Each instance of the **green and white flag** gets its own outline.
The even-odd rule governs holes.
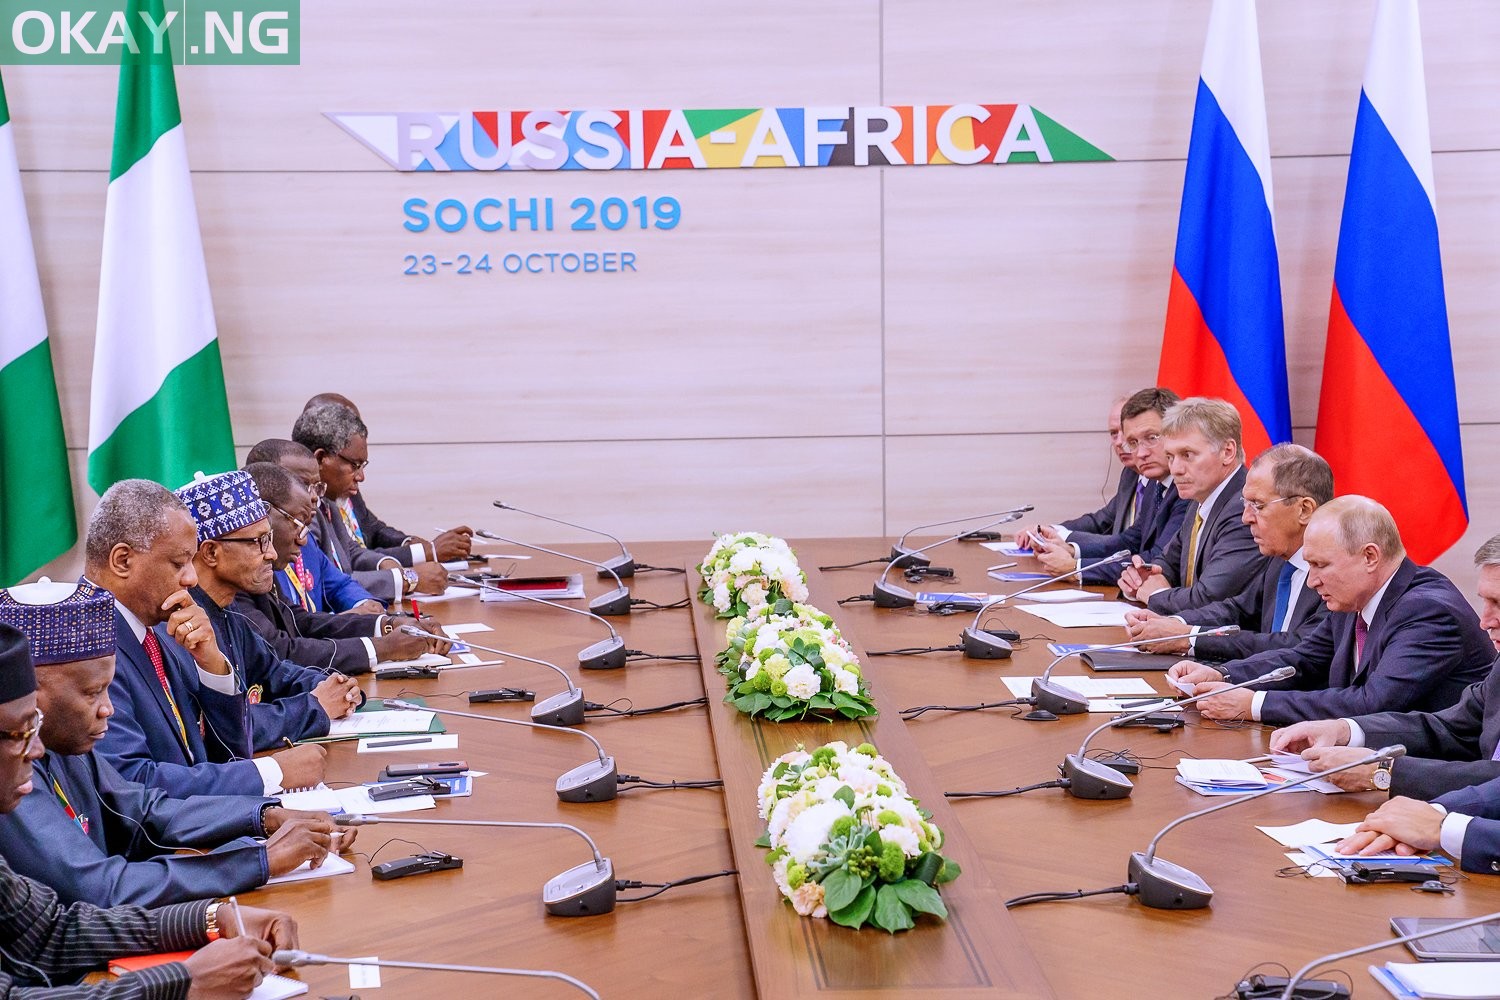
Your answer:
[[[40,287],[4,87],[0,81],[0,586],[10,586],[72,547],[77,538],[71,479]]]
[[[165,58],[122,58],[110,182],[107,197],[91,400],[88,481],[100,493],[122,478],[146,478],[174,488],[190,480],[196,470],[212,473],[236,467],[217,334],[170,55]],[[159,24],[164,16],[162,0],[129,0],[126,20],[137,24],[144,9]]]

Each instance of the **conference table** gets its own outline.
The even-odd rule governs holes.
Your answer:
[[[1275,794],[1187,823],[1164,838],[1159,856],[1195,871],[1216,890],[1209,909],[1153,910],[1123,893],[1006,909],[1004,900],[1036,892],[1100,889],[1125,883],[1127,860],[1171,820],[1211,803],[1174,780],[1179,758],[1249,758],[1266,752],[1270,729],[1256,724],[1215,724],[1189,709],[1175,732],[1106,729],[1093,746],[1131,751],[1144,763],[1130,798],[1088,802],[1051,787],[1002,798],[944,800],[943,791],[1005,789],[1054,780],[1060,762],[1105,715],[1075,715],[1048,722],[1023,721],[1024,707],[932,713],[904,722],[899,709],[923,704],[973,705],[1009,699],[1002,677],[1039,675],[1051,659],[1047,642],[1121,642],[1122,628],[1062,628],[1005,605],[986,614],[986,624],[1021,633],[1012,659],[970,660],[954,650],[874,656],[876,652],[953,645],[970,617],[838,601],[868,593],[882,566],[817,570],[889,554],[887,540],[847,539],[792,540],[816,606],[832,615],[858,652],[881,715],[872,720],[781,724],[747,719],[728,706],[712,657],[724,644],[724,623],[695,598],[697,565],[710,541],[632,544],[637,561],[686,572],[643,572],[626,581],[635,598],[665,606],[688,599],[687,609],[639,607],[609,621],[640,656],[619,670],[580,670],[577,652],[608,634],[602,622],[531,603],[484,603],[470,596],[423,607],[445,624],[482,623],[494,628],[469,639],[561,665],[595,704],[640,709],[703,698],[706,703],[640,716],[590,717],[584,726],[627,773],[657,782],[723,780],[723,789],[625,787],[613,801],[561,803],[553,788],[558,775],[595,757],[593,746],[579,736],[445,716],[459,750],[357,754],[351,742],[330,745],[329,784],[371,781],[382,764],[458,758],[478,772],[472,796],[447,800],[410,818],[569,823],[589,833],[620,878],[656,884],[738,868],[740,874],[672,888],[648,900],[625,901],[655,890],[626,888],[612,913],[571,918],[544,913],[542,884],[591,857],[585,843],[565,831],[379,824],[360,828],[353,874],[270,887],[242,897],[249,904],[285,909],[298,919],[303,949],[333,956],[555,970],[583,980],[604,996],[749,997],[1217,997],[1248,971],[1294,970],[1316,956],[1386,939],[1391,916],[1464,917],[1500,910],[1500,878],[1459,878],[1451,895],[1286,874],[1285,849],[1254,828],[1317,817],[1340,824],[1357,820],[1381,802],[1380,794]],[[801,744],[810,750],[829,740],[875,743],[946,832],[945,851],[965,872],[942,890],[951,916],[896,935],[800,918],[781,901],[760,848],[754,786],[770,759]],[[431,706],[526,721],[527,703],[468,704],[467,690],[521,685],[543,699],[563,686],[547,669],[510,657],[504,665],[448,670],[435,680],[362,680],[370,697],[421,695]],[[581,996],[562,982],[385,968],[380,996]],[[916,590],[1008,592],[984,572],[1000,555],[966,541],[933,552],[956,578],[909,585]],[[463,868],[386,882],[372,880],[368,867],[423,849],[462,856]],[[1410,956],[1397,947],[1342,963],[1357,996],[1384,996],[1364,966]],[[315,997],[356,993],[341,966],[300,968]],[[524,564],[524,576],[577,572],[576,563],[541,556]],[[567,550],[590,560],[617,554],[606,545],[576,545]],[[1059,665],[1058,674],[1087,674],[1074,658]],[[614,586],[585,575],[591,597]],[[1165,693],[1161,674],[1140,674]],[[699,662],[653,657],[698,654]]]

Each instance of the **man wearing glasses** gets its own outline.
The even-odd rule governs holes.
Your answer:
[[[1281,444],[1264,451],[1251,465],[1244,482],[1242,520],[1249,526],[1259,551],[1270,559],[1263,573],[1239,594],[1168,617],[1144,608],[1127,613],[1126,626],[1132,641],[1156,638],[1160,641],[1144,648],[1151,652],[1185,654],[1208,660],[1235,660],[1266,650],[1294,645],[1320,623],[1326,610],[1317,592],[1307,586],[1308,565],[1303,554],[1303,540],[1308,522],[1319,507],[1333,499],[1333,476],[1327,462],[1309,449],[1295,444]],[[1240,626],[1241,632],[1232,635],[1196,637],[1202,629],[1231,624]]]
[[[263,591],[242,588],[231,603],[231,612],[238,612],[277,655],[292,662],[352,675],[369,671],[378,662],[412,659],[433,650],[434,641],[408,635],[393,627],[403,619],[385,615],[318,613],[289,603],[275,585]],[[316,507],[311,493],[301,481],[279,465],[257,462],[245,468],[269,509],[274,555],[272,564],[273,574],[283,574],[306,539],[309,523]],[[431,632],[439,626],[426,619],[420,623]]]
[[[197,479],[175,491],[197,524],[198,545],[193,559],[198,583],[188,592],[205,611],[218,643],[233,666],[247,694],[254,749],[260,750],[327,734],[330,719],[345,717],[364,701],[356,681],[340,673],[310,668],[279,657],[241,617],[226,611],[240,592],[266,593],[274,585],[272,565],[276,557],[267,507],[248,472],[234,471]]]
[[[188,996],[196,983],[206,995],[247,996],[272,969],[271,950],[298,947],[296,923],[285,914],[204,899],[147,910],[137,907],[100,908],[80,902],[64,908],[51,888],[17,874],[0,859],[0,941],[4,941],[0,972],[0,996],[25,996],[31,998],[159,998]],[[35,676],[25,635],[10,626],[0,624],[0,813],[9,813],[33,788],[33,763],[44,753],[38,737],[43,719],[36,707]],[[186,961],[168,963],[90,987],[71,985],[52,987],[52,982],[70,982],[118,957],[172,952],[199,948]]]
[[[1129,527],[1112,535],[1060,530],[1051,526],[1041,526],[1031,535],[1038,559],[1050,574],[1062,575],[1125,548],[1148,564],[1163,553],[1179,530],[1189,504],[1172,485],[1162,443],[1162,421],[1167,410],[1179,400],[1170,389],[1155,387],[1135,392],[1122,406],[1121,415],[1124,450],[1133,457],[1135,472],[1140,475],[1141,493],[1138,504],[1140,513]],[[1088,584],[1113,584],[1120,576],[1124,564],[1114,564],[1083,571],[1081,581]]]

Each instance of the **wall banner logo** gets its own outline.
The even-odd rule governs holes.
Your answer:
[[[400,171],[595,170],[1044,163],[1112,160],[1110,156],[1028,104],[955,104],[947,105],[706,109],[562,110],[439,112],[328,112],[326,116]]]

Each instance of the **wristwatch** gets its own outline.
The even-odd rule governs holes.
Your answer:
[[[415,591],[419,581],[418,575],[415,570],[408,568],[402,568],[402,575],[404,582],[404,595],[409,595]]]
[[[1386,759],[1379,763],[1371,778],[1371,783],[1374,789],[1382,791],[1389,791],[1392,781],[1392,771],[1394,764],[1394,759]]]

